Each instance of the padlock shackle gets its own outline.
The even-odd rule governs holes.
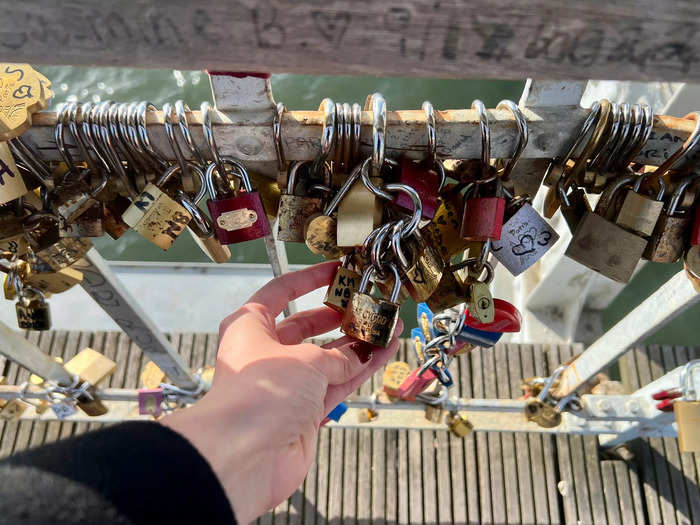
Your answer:
[[[518,131],[518,140],[513,154],[507,163],[501,176],[501,181],[508,181],[513,169],[519,160],[529,140],[529,129],[527,125],[527,120],[517,104],[510,100],[505,99],[499,102],[496,109],[507,109],[513,114]]]
[[[192,199],[195,204],[199,203],[206,193],[207,190],[206,177],[199,166],[194,163],[189,161],[185,161],[185,164],[196,174],[200,181],[200,188],[196,196]],[[178,164],[174,164],[170,167],[169,167],[157,181],[156,186],[161,189],[176,172],[180,172],[182,175],[182,167]]]
[[[392,233],[391,242],[393,251],[398,261],[399,265],[402,269],[407,270],[412,262],[408,260],[401,246],[401,240],[402,238],[401,233],[403,225],[403,221],[399,221],[394,225]]]
[[[653,177],[657,179],[659,186],[659,190],[657,193],[655,200],[658,201],[662,201],[664,197],[666,190],[666,185],[665,181],[663,177],[659,177],[652,173],[640,174],[634,184],[633,189],[634,193],[639,193],[642,184],[647,177]]]
[[[183,190],[178,189],[176,193],[176,199],[188,212],[193,217],[187,227],[190,228],[195,235],[201,239],[208,239],[214,236],[215,232],[211,219],[205,214],[202,211],[190,198]]]
[[[680,181],[673,194],[669,203],[668,212],[669,215],[672,216],[678,211],[678,207],[680,204],[685,192],[688,188],[695,180],[695,179],[700,178],[700,174],[693,174],[684,178]]]
[[[606,151],[615,147],[615,145],[619,140],[619,136],[621,116],[621,111],[620,106],[616,103],[610,103],[610,126],[605,135],[596,143],[594,148],[588,156],[591,160],[588,164],[588,169],[592,171],[600,172],[601,165],[608,157],[609,153],[605,155]],[[602,138],[606,138],[603,142]]]
[[[561,365],[555,369],[551,376],[547,378],[545,383],[537,398],[540,402],[545,402],[550,391],[554,383],[562,374],[566,369],[569,365]]]
[[[399,191],[408,195],[414,207],[411,219],[403,228],[401,234],[403,238],[406,238],[414,233],[419,226],[422,215],[422,202],[419,195],[415,189],[405,184],[397,183],[384,184],[384,189],[391,191]]]
[[[226,178],[230,175],[237,177],[242,181],[245,190],[248,194],[252,192],[252,187],[246,169],[242,163],[229,156],[223,156],[220,159],[224,169],[228,166],[234,169],[224,171],[223,174],[219,171],[219,165],[214,162],[209,164],[204,176],[204,184],[211,200],[217,200],[217,198],[226,198],[220,197],[214,183],[214,175],[221,178]]]
[[[371,111],[373,120],[372,130],[373,144],[373,150],[371,158],[373,176],[379,176],[383,167],[385,158],[385,143],[387,112],[385,99],[381,93],[376,92],[367,96],[364,107],[365,111]]]
[[[287,110],[283,102],[278,102],[276,106],[276,112],[273,121],[273,139],[278,166],[278,170],[281,172],[285,170],[287,164],[282,141],[281,126],[283,113]]]
[[[361,177],[364,167],[368,165],[371,160],[372,159],[368,158],[362,163],[358,164],[348,176],[343,184],[331,201],[329,202],[324,211],[324,215],[329,216],[336,211],[337,207],[350,190],[354,183]]]
[[[324,98],[319,107],[319,111],[323,111],[324,117],[320,142],[320,147],[319,154],[314,161],[314,170],[316,173],[320,172],[321,165],[326,162],[332,150],[335,141],[336,131],[336,117],[335,104],[331,98]]]
[[[635,182],[637,176],[630,176],[611,181],[603,191],[599,200],[596,206],[595,213],[607,219],[608,215],[611,210],[611,206],[616,193],[626,186]]]
[[[386,263],[382,261],[383,252],[387,250],[391,242],[389,238],[389,245],[384,246],[387,236],[394,226],[394,223],[389,222],[378,229],[377,233],[372,242],[372,247],[370,253],[370,260],[377,273],[380,278],[384,278],[384,274],[383,267]],[[399,221],[400,224],[403,221]]]
[[[388,262],[383,266],[390,268],[394,276],[394,283],[390,297],[388,299],[389,302],[396,304],[399,296],[402,284],[398,270],[395,264]],[[376,269],[372,264],[364,270],[358,289],[357,293],[362,294],[367,294],[367,290],[369,285],[372,274],[376,273]]]

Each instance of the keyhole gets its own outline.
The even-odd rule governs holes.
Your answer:
[[[487,298],[481,298],[479,302],[479,306],[481,309],[485,309],[489,308],[490,304],[490,300]]]

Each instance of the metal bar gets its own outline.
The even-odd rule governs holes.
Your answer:
[[[73,266],[85,274],[81,285],[103,309],[141,349],[170,379],[175,384],[183,388],[192,389],[197,388],[198,382],[185,362],[149,317],[110,269],[107,263],[93,247],[83,259]]]
[[[47,380],[55,381],[62,386],[70,386],[73,382],[73,377],[65,370],[63,366],[52,359],[37,347],[7,325],[0,321],[0,353],[24,367],[33,373]]]
[[[276,239],[276,227],[273,226],[273,233],[264,237],[265,246],[267,254],[273,273],[274,277],[278,277],[289,272],[288,260],[285,243]],[[283,312],[285,318],[289,317],[297,312],[296,302],[293,300],[288,303]]]
[[[643,340],[700,301],[700,295],[693,288],[686,276],[684,271],[680,271],[590,346],[569,365],[563,373],[556,389],[551,390],[557,397],[564,397],[575,391],[615,361],[633,345]]]

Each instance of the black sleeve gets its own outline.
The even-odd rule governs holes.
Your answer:
[[[64,525],[153,525],[162,523],[170,525],[199,523],[232,525],[236,523],[230,504],[216,476],[207,462],[183,436],[157,423],[145,422],[132,422],[117,425],[18,454],[0,463],[0,514],[3,525],[28,525],[54,523]]]

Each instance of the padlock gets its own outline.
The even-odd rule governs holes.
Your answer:
[[[647,240],[622,228],[611,221],[607,213],[615,208],[610,204],[614,201],[615,194],[633,179],[623,178],[610,184],[603,193],[594,213],[586,213],[574,232],[572,239],[565,253],[570,258],[607,277],[616,281],[625,283],[629,281],[647,245]]]
[[[456,272],[459,268],[459,264],[451,266],[444,269],[438,286],[431,296],[425,302],[430,309],[435,312],[439,312],[465,302],[467,293],[466,285]]]
[[[532,421],[544,428],[553,428],[557,426],[561,423],[561,414],[556,409],[556,408],[547,403],[542,401],[538,398],[531,398],[526,401],[525,408],[525,416],[528,421]]]
[[[559,239],[559,235],[531,205],[525,198],[515,203],[517,197],[508,205],[500,239],[491,242],[491,251],[499,262],[515,276],[519,275],[541,258]]]
[[[494,321],[495,311],[493,298],[489,286],[494,276],[493,268],[490,263],[484,261],[483,268],[486,272],[486,278],[482,281],[475,277],[469,276],[465,283],[467,308],[470,314],[479,321],[483,323],[490,323]],[[478,259],[468,259],[466,263],[477,263]]]
[[[460,332],[456,336],[457,341],[459,341],[468,345],[476,346],[486,348],[494,346],[501,338],[503,334],[502,332],[489,331],[481,330],[465,324]]]
[[[56,272],[73,264],[85,256],[93,246],[89,240],[80,238],[63,238],[49,247],[35,252],[38,260]],[[37,264],[31,263],[38,273],[43,271]]]
[[[700,246],[700,203],[694,207],[694,218],[693,227],[691,232],[690,243],[691,246]]]
[[[0,419],[7,421],[15,421],[19,419],[27,408],[27,404],[23,402],[18,399],[10,399],[0,410]]]
[[[67,362],[65,363],[64,368],[71,374],[77,375],[81,381],[87,382],[93,386],[97,386],[113,373],[116,369],[117,363],[95,350],[89,347],[82,350]]]
[[[140,376],[140,383],[144,389],[154,389],[159,387],[166,380],[167,376],[153,361],[148,361],[144,366]]]
[[[683,398],[676,400],[673,404],[673,409],[678,429],[678,443],[680,452],[700,452],[700,381],[695,380],[694,371],[700,372],[700,360],[693,360],[686,364],[681,375],[681,389],[683,392]]]
[[[49,198],[57,214],[69,223],[73,222],[85,212],[95,206],[98,202],[95,197],[104,190],[107,185],[108,177],[104,173],[99,183],[95,188],[92,188],[82,181],[78,181],[66,184],[56,186],[49,196]]]
[[[501,195],[501,182],[497,179],[495,195],[491,196],[479,196],[479,190],[481,185],[477,185],[475,191],[477,195],[466,198],[460,231],[461,238],[468,241],[485,241],[490,240],[494,241],[500,239],[503,223],[506,201]]]
[[[29,191],[25,184],[24,180],[15,163],[14,159],[7,143],[0,141],[0,204],[4,204],[23,196]]]
[[[692,217],[689,211],[681,209],[681,202],[685,193],[696,176],[692,175],[681,180],[674,192],[666,210],[660,216],[643,255],[645,259],[655,262],[669,263],[678,261],[682,256],[691,224]]]
[[[559,196],[561,212],[570,231],[574,232],[585,215],[592,212],[591,207],[584,190],[577,186],[573,186],[572,192],[568,193],[564,187],[563,181],[560,181],[557,187]]]
[[[686,252],[684,258],[684,268],[687,276],[697,293],[700,293],[700,246],[690,246]]]
[[[494,315],[494,319],[492,322],[484,323],[473,317],[469,311],[465,311],[465,325],[480,330],[490,332],[519,332],[521,327],[522,319],[520,312],[514,305],[504,300],[497,298],[493,299]]]
[[[220,184],[218,190],[214,182],[215,175],[221,180],[228,180],[229,173],[222,174],[218,172],[217,163],[211,163],[207,169],[205,179],[206,187],[210,197],[207,204],[214,225],[216,237],[223,244],[234,244],[264,237],[272,233],[259,192],[253,190],[247,171],[242,164],[230,157],[222,157],[223,165],[233,167],[232,174],[241,180],[243,188],[233,194],[230,189],[230,183]]]
[[[61,400],[54,400],[51,404],[51,408],[55,415],[57,419],[64,420],[76,414],[77,410],[75,406],[75,402],[71,399],[66,398]]]
[[[664,204],[663,199],[665,192],[665,183],[663,178],[658,178],[659,188],[655,199],[640,193],[641,185],[647,176],[641,174],[635,182],[634,187],[626,192],[622,206],[617,216],[616,223],[622,227],[635,233],[643,237],[648,237],[652,235],[655,226],[663,209]]]
[[[427,161],[417,162],[403,157],[400,162],[400,169],[399,182],[412,188],[419,194],[422,204],[422,218],[428,220],[433,220],[439,205],[439,193],[442,185],[445,179],[445,174],[444,169],[441,163],[437,162],[434,169],[431,169]],[[413,211],[413,206],[411,200],[408,195],[402,193],[398,193],[392,202],[404,211]]]
[[[53,246],[60,240],[59,221],[55,215],[45,212],[34,212],[24,218],[23,226],[26,238],[30,246],[35,252],[47,249]]]
[[[362,276],[356,272],[348,268],[351,259],[348,255],[337,270],[333,280],[327,289],[323,304],[339,312],[343,313],[347,308],[353,293],[358,290]]]
[[[49,330],[51,327],[51,319],[49,306],[42,292],[36,289],[26,286],[20,288],[18,295],[16,306],[16,313],[19,328],[29,330]]]
[[[436,372],[431,367],[424,371],[422,375],[420,373],[420,368],[419,368],[412,371],[399,387],[396,396],[403,400],[410,401],[415,401],[416,397],[430,387],[438,378]]]
[[[359,246],[381,221],[383,210],[381,203],[375,194],[358,178],[351,185],[338,205],[337,218],[337,246],[342,247],[348,247]],[[363,170],[367,171],[371,157],[354,169],[349,178],[352,179],[355,171],[359,170],[361,175]],[[377,177],[368,177],[374,185],[381,183],[381,179]]]
[[[384,266],[390,268],[394,275],[394,285],[391,295],[388,299],[375,298],[367,293],[371,277],[375,270],[373,266],[369,266],[363,273],[358,291],[352,295],[349,306],[344,313],[340,329],[344,334],[377,346],[386,347],[392,339],[399,315],[399,306],[397,302],[401,287],[401,283],[396,265],[389,263]]]
[[[458,253],[464,251],[468,244],[460,235],[460,225],[462,205],[462,197],[459,191],[459,186],[451,186],[442,192],[440,204],[432,220],[420,229],[427,243],[435,248],[447,265],[453,256]]]
[[[70,267],[66,267],[55,272],[46,273],[42,272],[33,272],[27,277],[26,282],[29,286],[36,288],[45,293],[63,293],[83,281],[83,273]]]
[[[394,397],[398,397],[399,393],[399,389],[407,377],[410,375],[411,371],[409,364],[401,361],[394,361],[387,364],[383,373],[382,388],[387,395]]]
[[[452,412],[448,415],[447,420],[448,428],[454,436],[460,438],[464,438],[468,436],[473,430],[473,425],[464,417],[456,412]]]
[[[123,213],[127,210],[131,203],[128,198],[120,195],[116,195],[113,200],[103,203],[103,229],[111,237],[116,240],[120,238],[125,233],[130,229],[129,225],[124,222],[122,218]]]
[[[225,263],[230,259],[231,255],[230,249],[226,246],[222,245],[220,241],[216,238],[213,224],[210,218],[203,213],[195,202],[182,190],[178,190],[176,198],[192,217],[192,219],[188,225],[187,228],[194,241],[211,261],[220,264]]]
[[[399,222],[392,235],[392,246],[399,265],[399,273],[408,292],[417,303],[427,300],[437,289],[441,279],[444,268],[444,263],[441,257],[427,244],[418,230],[407,240],[410,257],[407,258],[401,246],[401,222]]]
[[[192,218],[188,211],[176,200],[166,193],[162,189],[172,176],[182,168],[176,163],[165,171],[156,184],[149,183],[122,215],[122,220],[145,238],[163,250],[167,250],[184,230]],[[194,168],[200,171],[194,164],[189,163]]]
[[[153,389],[138,389],[138,397],[139,415],[150,415],[157,419],[163,412],[163,403],[164,397],[162,388],[157,388]]]
[[[304,190],[299,189],[302,185],[299,181],[300,170],[304,169],[306,183],[311,181],[311,174],[308,170],[317,164],[313,162],[294,162],[289,172],[286,192],[280,196],[278,212],[278,239],[287,242],[305,242],[305,231],[308,222],[323,211],[324,198],[311,196],[313,191],[318,192],[319,190],[307,184]],[[322,168],[326,173],[324,183],[326,187],[330,187],[331,177],[328,167],[323,163]]]
[[[59,237],[64,238],[91,237],[99,237],[103,236],[105,232],[104,225],[104,208],[102,202],[97,202],[81,213],[75,220],[71,222],[59,216]]]
[[[425,418],[429,421],[438,424],[442,423],[444,418],[445,412],[444,407],[440,404],[433,405],[431,404],[426,404],[424,411]]]

